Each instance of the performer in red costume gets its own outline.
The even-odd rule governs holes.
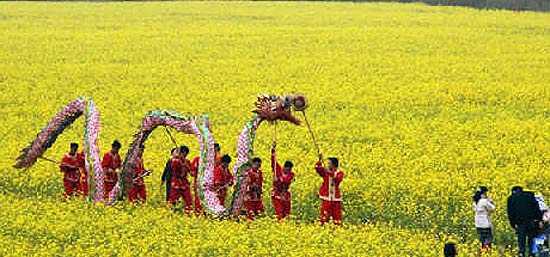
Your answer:
[[[119,141],[115,140],[112,144],[112,148],[109,152],[104,154],[101,164],[103,169],[105,178],[104,179],[104,189],[105,195],[106,200],[108,198],[111,191],[115,186],[118,181],[118,176],[117,169],[120,169],[122,166],[122,162],[120,157],[119,152],[121,145]]]
[[[229,169],[229,165],[231,161],[231,157],[229,155],[225,155],[221,157],[221,161],[220,165],[215,167],[214,172],[214,183],[217,189],[216,194],[219,201],[220,205],[225,206],[225,200],[227,193],[227,187],[233,185],[233,176]]]
[[[78,149],[78,143],[70,143],[70,150],[62,159],[60,166],[60,171],[64,173],[63,183],[65,190],[65,197],[72,195],[77,189],[80,177],[80,171],[84,166],[84,161],[81,155],[77,153]]]
[[[289,190],[295,175],[292,171],[293,165],[292,161],[285,161],[283,169],[279,164],[276,159],[276,143],[274,140],[271,152],[271,166],[274,173],[273,184],[273,189],[271,193],[272,201],[278,221],[290,215],[291,211],[291,194]]]
[[[142,158],[137,158],[136,161],[136,168],[135,166],[132,182],[132,187],[128,194],[129,201],[132,202],[141,201],[146,202],[146,187],[144,181],[144,177],[149,175],[153,170],[145,170]],[[140,151],[144,151],[144,147],[142,144],[140,147]]]
[[[191,165],[190,161],[186,159],[190,149],[186,146],[181,146],[179,150],[179,154],[177,158],[172,159],[171,164],[172,173],[171,178],[171,185],[169,201],[173,206],[180,198],[183,198],[185,205],[185,210],[188,214],[192,209],[192,200],[190,190],[190,184],[187,177],[191,171]]]
[[[251,220],[257,215],[265,211],[262,200],[262,193],[263,175],[261,169],[261,159],[257,157],[252,159],[252,165],[250,169],[246,171],[246,174],[248,179],[247,190],[244,197],[244,204],[247,210],[247,218]]]
[[[326,168],[322,165],[322,157],[320,154],[319,160],[315,165],[315,170],[323,179],[318,195],[322,201],[321,208],[320,223],[323,224],[332,218],[335,225],[341,225],[342,213],[341,207],[342,198],[339,186],[344,176],[344,173],[338,169],[339,163],[338,159],[333,157],[328,159],[328,164]]]

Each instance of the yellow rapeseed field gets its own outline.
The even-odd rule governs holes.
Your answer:
[[[550,14],[479,10],[451,7],[433,7],[417,4],[283,2],[0,2],[0,256],[423,256],[441,256],[445,241],[459,242],[460,256],[476,256],[478,248],[470,198],[478,186],[486,184],[498,208],[494,214],[495,242],[491,256],[511,256],[515,249],[515,238],[506,216],[506,199],[512,186],[519,185],[550,197]],[[277,127],[279,159],[295,162],[296,179],[292,186],[293,206],[291,219],[277,224],[268,194],[263,194],[268,213],[252,223],[189,217],[164,207],[160,175],[172,145],[162,130],[155,131],[146,143],[145,166],[154,169],[153,176],[146,178],[148,202],[145,206],[119,203],[112,207],[97,206],[78,198],[66,203],[62,202],[62,175],[55,164],[41,160],[27,171],[11,168],[17,155],[61,108],[78,96],[92,96],[101,112],[100,149],[106,152],[113,139],[121,140],[124,154],[143,117],[152,108],[170,109],[183,114],[209,114],[215,140],[221,144],[222,151],[235,157],[238,133],[250,118],[256,94],[265,92],[279,94],[303,92],[309,99],[308,116],[325,157],[338,156],[345,175],[343,186],[344,227],[316,224],[319,202],[316,195],[321,180],[312,169],[317,154],[306,127],[282,123]],[[264,159],[265,193],[270,190],[272,180],[268,163],[273,127],[266,122],[259,128],[255,144],[256,154]],[[77,120],[44,155],[59,160],[72,141],[82,142],[83,120]],[[190,146],[192,156],[198,154],[196,138],[189,135],[176,135],[176,141]]]

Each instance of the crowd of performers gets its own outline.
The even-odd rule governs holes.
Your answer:
[[[199,157],[195,157],[191,162],[188,158],[189,150],[188,146],[181,146],[171,150],[171,157],[166,163],[161,179],[161,186],[165,184],[166,188],[165,201],[174,206],[183,201],[185,213],[204,214],[197,192],[197,184]],[[339,186],[344,176],[343,172],[338,169],[339,163],[338,158],[328,158],[326,167],[320,154],[319,159],[313,167],[322,180],[318,195],[321,201],[319,222],[323,224],[331,219],[336,225],[341,225],[342,215],[342,197]],[[277,220],[283,220],[291,214],[291,203],[292,199],[290,188],[295,176],[293,171],[294,164],[288,160],[281,166],[276,157],[276,142],[274,141],[271,150],[271,167],[273,174],[273,187],[270,193]],[[63,174],[63,184],[65,188],[65,198],[74,194],[83,195],[88,195],[88,187],[86,179],[86,171],[83,152],[78,152],[78,143],[71,143],[69,152],[64,155],[59,168]],[[244,174],[248,182],[244,202],[244,206],[247,219],[253,219],[259,214],[265,212],[263,201],[263,182],[262,159],[256,157],[252,159],[250,168]],[[231,158],[228,154],[222,155],[220,145],[215,143],[215,157],[214,180],[215,192],[220,205],[227,207],[226,202],[228,188],[234,185],[235,179],[230,169]],[[118,175],[122,167],[122,162],[119,152],[121,145],[116,139],[111,146],[111,150],[103,155],[101,164],[104,172],[104,188],[106,198],[118,182]],[[133,185],[128,193],[128,201],[133,202],[146,202],[146,187],[143,179],[153,171],[146,170],[140,157],[137,161],[132,181]],[[194,198],[190,195],[193,188]],[[141,145],[142,151],[145,146]]]

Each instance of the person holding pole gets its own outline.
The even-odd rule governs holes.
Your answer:
[[[165,182],[166,184],[166,190],[165,201],[167,202],[169,201],[171,185],[171,179],[172,171],[171,166],[172,160],[178,157],[179,153],[177,146],[176,148],[171,149],[171,158],[167,160],[164,170],[161,177],[161,187]]]
[[[63,172],[63,183],[65,190],[65,200],[69,196],[73,194],[77,189],[80,177],[80,171],[84,166],[84,160],[81,155],[77,153],[78,149],[78,143],[70,143],[70,151],[64,155],[60,164],[60,171]]]
[[[293,181],[295,174],[292,172],[293,164],[291,161],[285,161],[283,169],[279,164],[276,159],[276,141],[274,140],[271,151],[271,165],[273,173],[273,189],[271,192],[272,201],[278,221],[283,219],[291,214],[291,198],[290,185]]]
[[[215,167],[214,172],[214,184],[216,188],[216,195],[218,199],[220,205],[225,206],[225,200],[227,193],[227,187],[233,185],[233,175],[229,169],[229,165],[231,162],[231,158],[228,154],[221,156],[221,164]]]
[[[338,169],[339,165],[339,160],[334,157],[328,158],[328,163],[327,167],[324,167],[322,159],[322,155],[319,155],[319,159],[315,165],[315,170],[323,179],[318,195],[322,202],[321,207],[321,211],[319,220],[321,224],[323,224],[332,218],[335,225],[341,225],[342,213],[342,197],[339,186],[344,177],[344,173]]]
[[[190,190],[190,184],[187,178],[191,170],[191,165],[190,161],[186,159],[190,149],[186,146],[180,146],[179,151],[179,156],[171,161],[171,168],[172,172],[171,179],[170,197],[169,200],[170,204],[175,205],[177,201],[181,198],[183,198],[185,205],[185,212],[190,213],[192,206],[192,200]]]
[[[134,202],[141,201],[146,202],[146,187],[144,181],[144,177],[149,175],[153,170],[145,170],[142,157],[137,157],[132,180],[132,184],[133,184],[128,196],[130,202]],[[140,145],[140,150],[143,154],[144,145]]]
[[[105,198],[106,199],[108,198],[111,191],[115,186],[118,181],[118,174],[115,170],[122,168],[122,162],[121,158],[119,154],[119,150],[121,147],[121,143],[116,140],[111,144],[112,148],[109,152],[104,154],[101,164],[105,174],[104,186]]]
[[[318,195],[322,201],[319,222],[323,224],[332,218],[335,225],[341,225],[342,213],[342,197],[339,186],[344,177],[344,173],[338,169],[339,165],[339,160],[334,157],[328,158],[328,163],[327,167],[324,167],[323,158],[312,129],[305,112],[307,105],[306,99],[302,95],[294,98],[294,103],[297,110],[302,112],[305,121],[313,142],[318,154],[319,159],[315,165],[315,170],[323,179]]]
[[[253,158],[251,167],[246,171],[247,179],[248,179],[247,188],[245,195],[245,199],[244,204],[247,210],[247,219],[253,220],[255,216],[265,211],[262,200],[263,173],[261,169],[260,170],[262,161],[259,157]]]

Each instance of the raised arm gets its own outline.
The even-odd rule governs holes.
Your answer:
[[[274,177],[278,177],[277,178],[281,176],[281,171],[282,169],[276,159],[276,141],[274,141],[272,146],[271,153],[271,162],[272,172],[274,173]]]
[[[316,162],[315,167],[316,172],[322,177],[324,177],[324,176],[327,171],[327,169],[323,166],[321,161],[320,160]]]

